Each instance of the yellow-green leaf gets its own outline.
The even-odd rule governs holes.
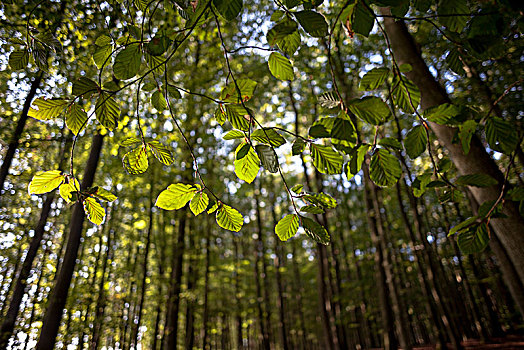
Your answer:
[[[235,209],[223,203],[218,209],[216,213],[216,220],[219,226],[227,230],[238,232],[242,228],[243,224],[243,216]]]
[[[194,196],[198,189],[194,186],[180,183],[176,183],[171,185],[165,190],[160,193],[155,204],[156,206],[166,210],[177,210],[185,206]]]
[[[190,209],[193,213],[196,216],[203,212],[207,208],[209,201],[207,194],[203,192],[197,194],[191,199],[190,204]]]
[[[297,233],[299,225],[299,217],[295,214],[287,215],[279,221],[275,227],[275,232],[281,241],[286,241]]]
[[[122,159],[123,165],[127,172],[132,175],[143,174],[148,168],[148,160],[146,150],[141,146],[125,154]]]
[[[235,172],[239,179],[243,180],[249,183],[253,182],[257,175],[260,168],[260,160],[257,154],[253,148],[248,145],[248,152],[242,158],[234,160]],[[237,148],[235,153],[236,159],[239,152],[247,143],[241,143]]]
[[[83,204],[85,213],[87,214],[89,221],[96,225],[100,225],[104,221],[105,215],[105,211],[103,207],[93,198],[88,197],[84,200]]]
[[[38,98],[34,100],[33,105],[28,112],[28,116],[32,117],[39,120],[49,120],[58,117],[69,103],[67,100],[59,99],[52,99]]]
[[[64,182],[65,178],[61,171],[57,170],[49,171],[46,172],[40,171],[36,173],[28,187],[29,194],[41,194],[49,192],[55,189],[59,186]]]

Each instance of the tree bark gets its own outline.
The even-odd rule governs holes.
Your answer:
[[[54,347],[67,297],[76,262],[76,260],[81,239],[85,214],[82,203],[78,202],[74,205],[70,227],[68,241],[62,265],[55,283],[49,297],[48,305],[43,320],[43,324],[36,350],[49,350]],[[98,133],[94,135],[88,160],[85,169],[82,181],[81,188],[85,189],[92,186],[99,160],[104,136]]]
[[[173,259],[171,277],[170,296],[168,302],[166,326],[165,327],[165,348],[170,350],[173,349],[177,349],[178,331],[178,325],[182,276],[183,272],[183,256],[185,248],[185,238],[187,214],[187,208],[179,210],[180,220],[179,218],[178,235],[176,245],[173,250]]]
[[[36,94],[36,92],[40,85],[44,72],[40,71],[34,78],[31,84],[30,90],[25,100],[23,108],[15,130],[10,142],[2,164],[0,168],[0,199],[1,199],[4,188],[5,181],[8,175],[11,164],[19,145],[20,138],[25,127],[28,118],[28,114],[32,101]]]
[[[410,64],[413,69],[405,74],[419,89],[421,93],[421,106],[422,110],[451,101],[443,88],[438,83],[431,74],[406,26],[403,21],[396,21],[392,18],[384,18],[384,26],[390,41],[393,54],[399,64]],[[461,175],[480,173],[488,174],[499,181],[498,185],[487,187],[470,187],[469,189],[477,202],[481,204],[487,201],[495,200],[499,197],[504,179],[503,175],[496,164],[483,147],[478,137],[473,136],[469,154],[464,154],[461,145],[452,141],[457,129],[429,122],[430,126],[442,145],[448,150],[452,160]],[[524,222],[514,202],[506,200],[503,211],[507,218],[495,218],[490,221],[494,233],[506,251],[519,277],[520,281],[524,281],[524,234]],[[383,14],[389,14],[389,10],[383,10]],[[524,310],[524,305],[520,304],[520,308]],[[524,300],[516,300],[521,304]]]

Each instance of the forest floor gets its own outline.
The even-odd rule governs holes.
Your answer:
[[[509,335],[503,338],[492,338],[485,341],[482,341],[478,339],[471,339],[461,343],[466,350],[477,350],[500,349],[524,349],[524,336]],[[435,349],[435,346],[421,346],[417,347],[414,347],[413,350],[430,350]],[[453,349],[452,345],[448,343],[448,349]]]

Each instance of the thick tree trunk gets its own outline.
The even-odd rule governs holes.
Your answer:
[[[68,292],[76,263],[76,260],[81,239],[85,214],[82,203],[78,202],[74,205],[70,227],[68,241],[62,265],[55,283],[49,297],[47,308],[43,319],[43,323],[39,340],[36,349],[39,350],[48,350],[54,347],[64,308],[66,303]],[[103,142],[103,135],[97,134],[93,137],[89,158],[86,165],[82,181],[81,188],[85,189],[92,186],[98,164]]]
[[[386,32],[389,38],[394,56],[399,64],[411,64],[412,70],[405,75],[414,82],[421,92],[421,106],[422,110],[451,101],[445,91],[432,76],[404,22],[395,20],[391,18],[385,18],[384,23]],[[441,143],[448,151],[456,167],[461,175],[480,173],[486,173],[499,181],[498,185],[489,187],[470,187],[469,189],[477,202],[481,204],[487,201],[495,200],[500,196],[503,179],[503,175],[496,164],[483,147],[478,137],[474,136],[471,141],[471,146],[469,154],[465,155],[460,144],[452,142],[457,129],[451,127],[430,123],[431,128]],[[503,211],[507,218],[495,218],[490,221],[494,233],[506,251],[521,281],[524,281],[524,226],[524,222],[518,210],[513,201],[506,201]],[[516,295],[515,298],[522,311],[524,301]],[[388,14],[388,10],[383,10],[384,14]]]

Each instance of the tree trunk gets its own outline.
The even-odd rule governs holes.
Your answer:
[[[187,291],[192,293],[198,281],[198,272],[197,268],[198,266],[197,262],[194,257],[194,253],[197,249],[194,238],[192,221],[189,221],[189,225],[188,229],[192,234],[189,235],[188,246],[190,250],[188,251],[189,259],[188,269],[187,276]],[[186,307],[185,318],[186,322],[185,333],[185,349],[193,349],[194,339],[195,306],[195,301],[190,298],[186,299]]]
[[[170,350],[173,349],[177,349],[178,331],[178,325],[182,276],[183,272],[183,258],[185,247],[185,238],[187,214],[187,207],[179,211],[179,218],[178,235],[176,245],[173,249],[173,257],[171,277],[170,295],[167,308],[167,316],[165,330],[165,348]]]
[[[208,224],[206,227],[205,255],[204,287],[204,296],[202,322],[202,350],[208,350],[209,334],[208,330],[209,316],[208,293],[209,295],[209,279],[210,257],[210,249],[211,229]],[[239,348],[242,344],[241,321],[240,324],[240,328],[236,331],[238,331],[240,335],[238,338],[240,341]],[[235,258],[239,258],[236,254]],[[235,285],[239,282],[235,281]],[[238,250],[238,248],[235,249]]]
[[[40,71],[34,78],[31,84],[31,88],[25,100],[23,108],[15,130],[10,142],[2,164],[0,168],[0,199],[1,199],[4,188],[5,181],[8,175],[11,164],[19,145],[19,141],[26,124],[28,118],[28,114],[32,101],[36,94],[36,92],[40,85],[44,72]]]
[[[68,241],[62,265],[55,283],[49,297],[47,308],[44,317],[40,337],[36,349],[42,350],[52,349],[55,344],[64,308],[66,303],[68,292],[75,267],[83,229],[83,223],[85,218],[85,214],[82,203],[78,202],[74,205],[70,227]],[[85,168],[81,186],[82,190],[92,186],[98,164],[103,142],[103,135],[97,134],[94,135],[89,157]]]
[[[385,29],[390,41],[393,54],[399,64],[411,64],[412,70],[405,75],[415,83],[421,92],[421,106],[422,110],[451,101],[445,91],[432,76],[404,22],[395,20],[391,18],[384,18]],[[457,143],[453,143],[453,139],[456,129],[451,127],[439,125],[430,122],[430,126],[439,140],[448,151],[456,167],[461,175],[480,173],[486,173],[499,181],[498,185],[489,187],[469,187],[477,203],[481,204],[487,201],[495,200],[499,197],[503,180],[503,175],[496,164],[483,147],[478,137],[474,136],[471,141],[471,147],[468,155],[464,154],[461,145]],[[494,233],[506,251],[519,277],[520,281],[524,281],[524,234],[524,222],[514,202],[506,200],[503,211],[507,218],[495,218],[490,221]],[[515,294],[516,300],[521,310],[524,310],[524,300]],[[389,14],[387,10],[383,10],[383,14]]]

